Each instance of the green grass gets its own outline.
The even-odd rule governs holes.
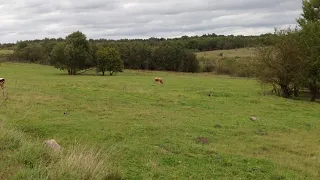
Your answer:
[[[254,48],[239,48],[241,49],[224,50],[220,50],[210,51],[200,52],[196,53],[197,57],[205,57],[210,58],[215,57],[219,57],[219,54],[222,53],[223,53],[224,57],[233,57],[231,58],[240,57],[252,57],[254,54]]]
[[[1,107],[1,120],[17,128],[27,134],[41,140],[54,138],[64,147],[70,147],[75,141],[90,147],[100,148],[108,153],[112,152],[108,160],[117,166],[125,179],[320,179],[320,136],[319,132],[320,122],[320,104],[294,100],[289,100],[273,96],[262,96],[259,84],[254,80],[238,78],[231,78],[227,76],[214,76],[206,73],[198,74],[173,73],[169,72],[126,71],[115,76],[98,76],[90,75],[68,76],[63,72],[47,66],[27,64],[3,63],[0,67],[1,76],[6,78],[9,98]],[[154,84],[154,79],[157,75],[165,80],[163,85]],[[208,144],[199,142],[199,136],[208,139]],[[259,120],[254,122],[248,119],[253,115],[257,116]]]

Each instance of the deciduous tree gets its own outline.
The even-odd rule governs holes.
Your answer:
[[[105,71],[109,71],[110,75],[112,75],[116,72],[120,72],[123,70],[124,66],[123,62],[121,59],[120,53],[114,48],[108,47],[101,47],[103,48],[99,48],[96,55],[97,59],[97,70],[98,72],[102,72],[103,76],[105,73]]]
[[[303,17],[299,17],[297,20],[297,21],[299,24],[301,26],[307,23],[312,22],[319,22],[320,20],[320,8],[319,10],[320,4],[320,0],[303,0],[302,3],[302,11],[303,11],[301,15]]]
[[[262,83],[270,84],[276,87],[280,87],[282,97],[288,98],[292,95],[294,87],[298,85],[302,75],[305,64],[304,60],[302,57],[301,51],[299,43],[299,37],[297,31],[297,29],[293,30],[289,28],[288,29],[276,30],[275,33],[278,36],[273,40],[275,45],[271,46],[258,48],[255,60],[252,61],[253,68],[252,68],[255,75]]]
[[[63,69],[67,69],[69,75],[76,75],[77,70],[81,70],[86,69],[93,65],[92,61],[92,57],[90,53],[89,41],[87,40],[85,35],[81,32],[77,31],[72,33],[67,36],[65,42],[60,42],[56,44],[51,53],[51,58],[50,62],[55,65],[56,68]]]

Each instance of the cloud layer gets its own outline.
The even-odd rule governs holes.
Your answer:
[[[296,26],[296,19],[301,13],[301,1],[295,0],[212,0],[162,0],[83,0],[79,1],[73,0],[22,0],[8,1],[0,0],[0,43],[11,42],[16,42],[17,40],[36,39],[41,39],[45,37],[54,38],[63,37],[72,32],[79,30],[86,34],[88,38],[103,38],[110,39],[133,38],[166,37],[173,37],[185,35],[201,35],[205,33],[244,35],[273,32],[274,27],[286,27],[290,25]]]

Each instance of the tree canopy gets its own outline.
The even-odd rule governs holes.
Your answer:
[[[113,75],[113,73],[123,71],[123,66],[124,68],[123,62],[121,58],[120,54],[115,48],[107,47],[103,47],[99,49],[98,49],[96,54],[97,60],[97,70],[98,72],[102,72],[103,75],[105,75],[105,71],[109,71],[110,75]]]

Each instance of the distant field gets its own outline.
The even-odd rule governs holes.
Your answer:
[[[0,49],[0,55],[9,54],[11,54],[15,51],[11,50],[8,50]]]
[[[198,52],[197,55],[199,57],[219,57],[219,54],[222,53],[224,57],[252,57],[254,54],[254,48],[241,48],[241,49],[223,50],[208,51],[202,52]]]
[[[223,76],[214,76],[207,74],[194,74],[166,72],[134,71],[128,70],[115,76],[98,76],[90,75],[68,76],[52,67],[28,64],[3,63],[0,67],[1,77],[6,78],[9,98],[5,104],[1,106],[1,112],[0,121],[4,121],[41,140],[54,138],[65,148],[76,141],[94,147],[98,147],[104,150],[112,150],[113,155],[110,161],[118,165],[125,179],[266,179],[320,179],[320,136],[319,132],[320,124],[320,104],[301,101],[288,100],[277,97],[260,95],[261,90],[257,82],[253,80]],[[157,76],[164,78],[164,85],[156,85],[153,80]],[[259,119],[253,122],[249,119],[253,115]]]

